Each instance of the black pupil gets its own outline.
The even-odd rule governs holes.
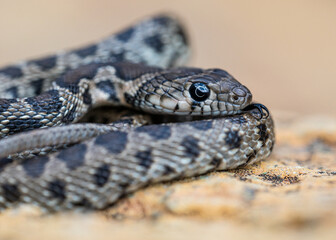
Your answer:
[[[192,98],[196,101],[202,101],[206,100],[209,96],[210,95],[210,91],[208,87],[203,83],[193,83],[190,87],[189,91]]]

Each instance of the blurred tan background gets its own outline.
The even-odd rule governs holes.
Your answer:
[[[305,114],[312,113],[316,114],[325,113],[334,114],[336,110],[336,103],[334,94],[336,87],[336,0],[284,0],[280,1],[260,0],[209,0],[205,1],[195,0],[171,0],[167,1],[153,0],[132,1],[128,0],[60,0],[56,1],[34,0],[0,0],[0,66],[19,60],[36,57],[62,49],[74,47],[100,39],[146,16],[163,12],[170,12],[183,19],[191,39],[194,53],[190,65],[201,67],[220,67],[225,69],[250,88],[254,95],[255,100],[262,102],[273,110],[284,110]]]

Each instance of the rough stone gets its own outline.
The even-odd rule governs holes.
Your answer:
[[[275,116],[277,140],[272,156],[265,161],[239,169],[212,173],[199,177],[171,183],[159,184],[139,191],[121,200],[115,205],[104,211],[87,213],[60,213],[46,217],[31,206],[13,210],[7,210],[0,215],[0,235],[2,239],[33,239],[38,237],[45,239],[88,239],[92,238],[107,239],[111,236],[117,236],[121,239],[143,239],[144,234],[149,239],[177,239],[183,236],[194,239],[219,239],[219,235],[229,239],[333,239],[336,233],[335,225],[336,221],[336,117],[312,117],[286,116],[282,113]]]

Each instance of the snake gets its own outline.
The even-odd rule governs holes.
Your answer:
[[[153,184],[197,176],[213,171],[233,169],[264,160],[271,154],[275,140],[273,119],[267,108],[262,104],[252,102],[252,95],[249,89],[224,70],[217,68],[203,69],[183,66],[190,52],[189,39],[182,24],[174,16],[158,15],[143,20],[98,42],[72,50],[62,51],[50,56],[20,62],[0,69],[0,158],[0,211],[23,204],[36,205],[47,213],[78,208],[91,209],[104,209],[114,204],[121,198],[137,190]],[[119,120],[107,124],[97,123],[79,123],[87,113],[101,106],[128,108],[135,113],[145,112],[154,119],[152,123],[137,121],[126,115]]]

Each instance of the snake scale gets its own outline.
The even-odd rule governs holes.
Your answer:
[[[1,93],[0,106],[0,205],[1,210],[23,203],[34,204],[47,211],[57,211],[80,207],[98,209],[106,208],[125,195],[150,184],[199,175],[215,170],[226,170],[253,163],[269,157],[274,144],[274,129],[272,119],[266,107],[260,104],[253,103],[250,91],[222,69],[203,69],[179,66],[184,63],[189,53],[188,40],[180,23],[174,18],[159,15],[142,21],[95,44],[39,59],[25,61],[0,69]],[[109,124],[76,123],[91,109],[101,105],[123,106],[153,114],[177,115],[179,120],[140,126],[126,118]],[[15,154],[27,151],[32,154],[17,159]]]

